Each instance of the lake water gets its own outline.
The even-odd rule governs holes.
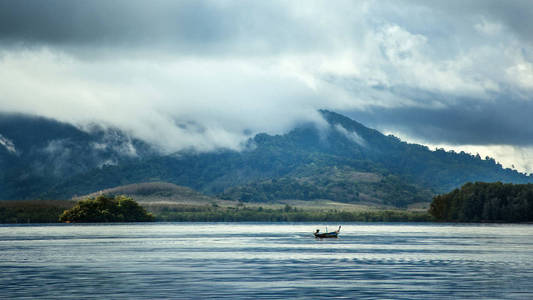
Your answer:
[[[312,299],[332,297],[356,299],[533,299],[533,225],[469,225],[349,223],[343,225],[339,239],[316,240],[311,233],[317,228],[325,229],[325,224],[227,223],[155,223],[151,224],[87,225],[0,225],[0,299],[78,299],[83,298],[106,299],[201,299],[209,298]],[[330,231],[339,224],[328,224]]]

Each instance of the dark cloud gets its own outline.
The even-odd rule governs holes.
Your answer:
[[[206,41],[221,39],[225,27],[223,19],[217,17],[215,11],[203,2],[149,1],[66,1],[62,0],[34,1],[20,0],[22,1],[0,1],[0,36],[5,39],[54,44],[67,44],[86,43],[90,44],[107,43],[136,42],[141,43],[172,37],[177,43],[182,39]]]
[[[361,14],[371,14],[369,19],[363,22],[376,27],[388,22],[400,24],[412,32],[425,34],[432,37],[437,43],[440,35],[453,43],[449,35],[468,31],[470,23],[475,19],[484,18],[492,22],[500,22],[513,32],[531,43],[533,36],[529,30],[533,16],[533,1],[505,1],[489,0],[459,1],[394,1],[370,4],[365,1],[354,3],[340,1],[334,4],[322,1],[285,2],[281,1],[256,2],[244,1],[225,1],[117,0],[113,1],[99,0],[87,1],[45,0],[41,1],[25,0],[12,1],[0,0],[0,38],[4,43],[8,41],[31,44],[86,46],[165,47],[187,51],[199,51],[220,50],[237,51],[243,47],[247,50],[264,51],[280,51],[295,48],[302,51],[311,47],[326,48],[333,42],[352,43],[348,40],[329,40],[327,34],[350,36],[360,26]],[[339,32],[328,32],[334,28]]]
[[[255,55],[259,53],[274,53],[292,48],[307,49],[310,44],[318,45],[311,28],[315,27],[290,16],[290,10],[281,9],[276,3],[251,3],[247,1],[178,1],[158,0],[150,1],[128,0],[104,1],[77,1],[57,0],[35,1],[28,0],[14,1],[1,1],[0,3],[0,40],[13,45],[34,46],[44,45],[48,46],[77,48],[81,47],[108,48],[123,50],[176,51],[187,54],[198,54],[213,53],[218,55],[232,53]]]
[[[432,144],[471,145],[502,145],[533,146],[533,102],[507,99],[498,101],[477,101],[470,99],[462,99],[446,106],[438,108],[418,107],[414,106],[389,108],[379,107],[372,108],[366,111],[353,111],[346,114],[363,123],[380,128],[385,131],[402,132],[409,136],[418,138]]]
[[[533,2],[529,0],[511,0],[507,1],[491,0],[477,0],[465,1],[457,0],[443,1],[435,0],[431,1],[423,0],[410,0],[405,2],[407,6],[415,4],[422,7],[426,7],[431,10],[443,12],[445,14],[440,16],[457,20],[461,18],[466,18],[470,19],[484,17],[494,22],[500,22],[526,41],[533,42],[533,35],[530,29],[533,18]]]

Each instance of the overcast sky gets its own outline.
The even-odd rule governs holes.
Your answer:
[[[91,122],[117,126],[170,152],[192,146],[203,151],[224,147],[237,149],[246,138],[258,132],[283,133],[300,122],[321,121],[315,110],[324,108],[343,113],[367,125],[409,141],[492,156],[507,166],[514,165],[519,170],[533,173],[533,1],[308,1],[46,1],[0,1],[0,111],[36,114],[82,125]]]

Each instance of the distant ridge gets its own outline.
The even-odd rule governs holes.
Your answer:
[[[106,189],[86,195],[74,197],[73,200],[79,200],[96,197],[100,195],[110,195],[108,196],[124,195],[132,197],[138,202],[143,203],[159,203],[163,202],[168,203],[208,203],[213,202],[218,199],[203,194],[186,187],[176,185],[171,183],[163,182],[143,182]]]
[[[532,177],[510,169],[505,169],[492,158],[485,159],[462,152],[431,151],[425,146],[406,143],[393,136],[388,136],[335,112],[320,110],[327,125],[302,124],[281,135],[257,134],[247,142],[248,147],[241,152],[223,149],[207,153],[181,152],[165,156],[153,151],[150,145],[130,137],[117,129],[104,129],[97,126],[88,133],[73,126],[44,118],[0,115],[0,133],[9,149],[0,144],[0,199],[69,199],[75,195],[91,194],[97,191],[135,193],[142,197],[142,190],[159,186],[155,193],[170,193],[178,199],[188,198],[197,201],[209,201],[207,197],[217,197],[232,201],[253,202],[267,202],[287,199],[304,201],[318,199],[349,203],[404,207],[417,203],[430,201],[433,195],[450,191],[466,183],[475,181],[524,183],[533,182]],[[197,195],[183,187],[198,191]],[[141,186],[128,186],[137,183]]]

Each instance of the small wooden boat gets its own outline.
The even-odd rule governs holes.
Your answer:
[[[337,238],[341,228],[341,226],[339,226],[339,228],[335,231],[322,233],[318,232],[321,230],[317,229],[314,233],[315,238]]]

